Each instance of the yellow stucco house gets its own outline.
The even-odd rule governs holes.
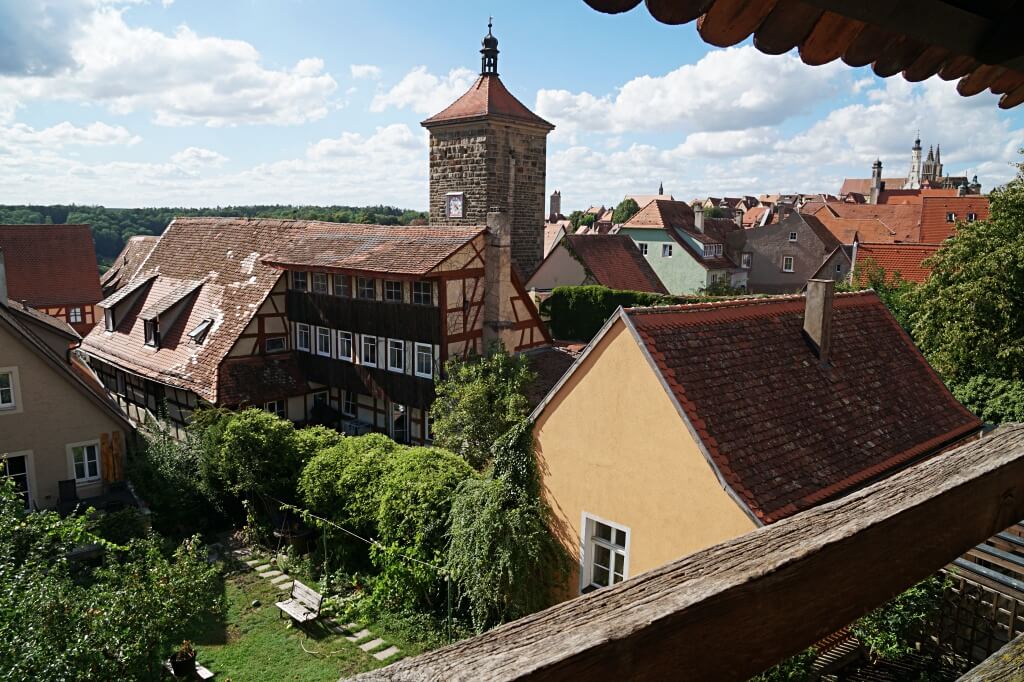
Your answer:
[[[567,591],[570,595],[615,583],[844,494],[977,434],[982,423],[955,400],[874,292],[832,295],[832,283],[810,281],[807,295],[618,310],[532,414],[543,493],[556,519],[556,532],[579,564]]]
[[[4,474],[13,478],[29,509],[53,508],[61,501],[60,482],[64,482],[66,498],[71,489],[80,500],[105,496],[122,500],[132,499],[117,484],[124,480],[124,462],[126,441],[133,428],[87,368],[70,358],[70,348],[82,339],[67,323],[2,297],[0,301],[0,460],[4,465]]]

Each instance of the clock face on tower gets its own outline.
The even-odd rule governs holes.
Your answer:
[[[453,192],[446,195],[446,214],[448,218],[464,218],[464,194],[461,192]]]

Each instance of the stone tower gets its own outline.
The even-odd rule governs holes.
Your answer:
[[[912,148],[912,158],[911,165],[906,184],[904,185],[904,189],[920,189],[921,185],[921,154],[922,150],[919,135],[915,140],[914,146]]]
[[[881,192],[883,188],[882,175],[882,162],[877,158],[872,167],[872,174],[868,204],[877,204]]]
[[[554,126],[529,110],[506,89],[498,75],[498,40],[492,35],[490,22],[482,43],[480,76],[469,90],[444,110],[421,123],[430,133],[429,172],[429,210],[431,224],[468,225],[485,225],[488,211],[508,212],[511,219],[511,249],[513,266],[524,283],[543,259],[543,231],[545,220],[546,138]]]
[[[559,190],[555,190],[550,197],[549,222],[554,222],[561,219],[561,198]]]

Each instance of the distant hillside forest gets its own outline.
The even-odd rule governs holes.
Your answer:
[[[106,269],[132,235],[160,235],[175,216],[261,217],[397,225],[407,225],[427,219],[427,213],[386,206],[353,207],[349,206],[305,206],[271,205],[234,206],[194,209],[165,207],[157,208],[124,209],[99,206],[57,205],[45,206],[31,205],[0,205],[0,224],[20,223],[27,224],[89,224],[92,228],[99,265]]]

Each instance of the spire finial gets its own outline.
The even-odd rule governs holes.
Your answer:
[[[481,75],[498,75],[497,69],[498,41],[493,35],[492,30],[493,17],[489,17],[488,26],[488,33],[483,39],[481,53]]]

